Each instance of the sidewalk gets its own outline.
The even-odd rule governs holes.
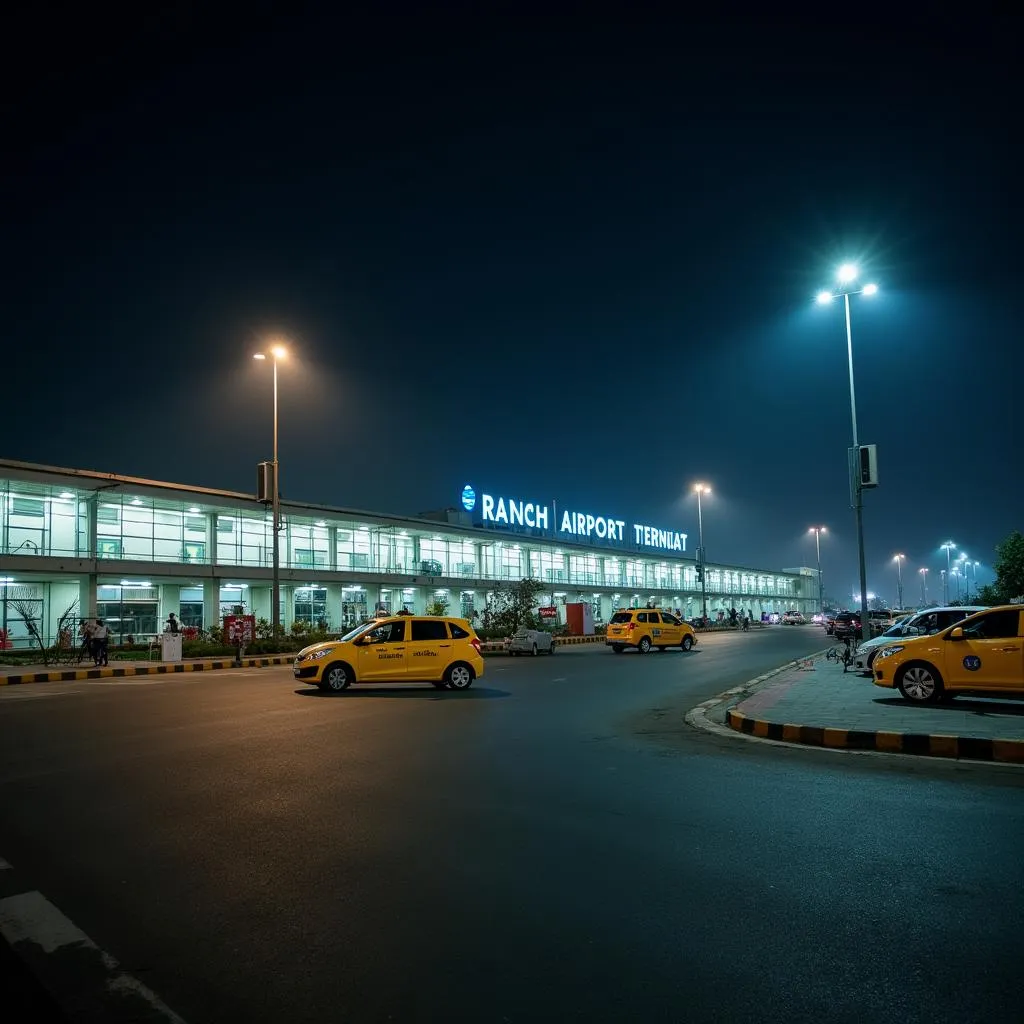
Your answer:
[[[188,659],[180,662],[134,661],[113,662],[108,666],[101,668],[83,666],[72,666],[48,667],[44,665],[0,665],[0,686],[31,683],[69,681],[142,675],[181,673],[227,669],[237,667],[232,657],[218,658]],[[294,659],[294,654],[242,658],[240,665],[247,668],[291,664]]]
[[[872,680],[852,672],[843,673],[842,666],[819,657],[799,662],[752,689],[740,688],[726,714],[726,723],[737,731],[769,739],[827,747],[1009,762],[1024,763],[1024,702],[964,696],[945,703],[923,706],[909,705],[897,691],[875,686]]]

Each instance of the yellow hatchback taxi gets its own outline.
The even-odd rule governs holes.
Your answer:
[[[976,692],[991,696],[1024,696],[1024,605],[1004,605],[974,613],[957,623],[934,635],[901,639],[882,649],[873,663],[875,685],[897,689],[907,701],[922,704],[955,697],[958,693]]]
[[[654,647],[663,652],[667,647],[677,646],[686,651],[691,650],[698,640],[691,626],[666,610],[645,608],[647,609],[619,609],[612,616],[606,630],[606,645],[611,647],[614,653],[622,653],[626,647],[634,647],[640,654],[646,654]]]
[[[401,615],[379,618],[361,625],[338,640],[315,644],[300,651],[292,664],[295,678],[329,691],[341,692],[354,683],[406,682],[429,682],[439,689],[465,690],[485,672],[481,644],[469,621],[457,618]]]

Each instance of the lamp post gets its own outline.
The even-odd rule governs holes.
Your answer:
[[[959,571],[958,576],[962,576],[964,581],[964,594],[965,600],[970,599],[970,585],[967,567],[969,564],[968,555],[962,551],[958,557],[958,563],[957,568]],[[958,599],[959,597],[959,582],[958,580]]]
[[[956,549],[956,545],[950,540],[940,546],[946,551],[947,559],[947,567],[943,579],[943,600],[948,606],[949,600],[948,585],[949,575],[951,568],[950,560],[951,556],[951,550]]]
[[[925,567],[923,567],[918,570],[921,575],[922,597],[922,606],[926,607],[928,603],[927,588],[927,574],[929,570]]]
[[[978,593],[977,576],[977,569],[979,565],[979,561],[976,560],[971,563],[972,565],[974,585],[975,599],[977,600]]]
[[[859,450],[853,362],[850,296],[856,294],[871,296],[878,292],[877,284],[869,283],[860,288],[855,288],[858,272],[857,266],[847,263],[839,268],[837,275],[839,287],[830,291],[821,291],[818,296],[819,303],[828,303],[841,294],[844,300],[848,361],[853,451],[850,459],[858,456]],[[861,621],[865,626],[865,638],[867,634],[868,610],[865,551],[863,529],[863,485],[859,469],[855,472],[851,463],[850,470],[853,504],[857,529],[861,609]]]
[[[828,531],[824,526],[810,527],[809,532],[814,533],[816,541],[817,572],[818,578],[819,604],[819,614],[823,614],[823,586],[820,557],[820,534]]]
[[[273,444],[272,467],[272,568],[271,623],[275,637],[280,627],[280,555],[279,544],[280,522],[280,504],[278,440],[278,363],[287,357],[287,348],[278,344],[271,347],[270,354],[273,364]],[[268,356],[264,353],[255,353],[253,359],[264,362]]]
[[[940,573],[943,597],[943,603],[947,606],[949,602],[948,593],[948,579],[947,570],[940,569]]]
[[[899,553],[894,556],[894,560],[897,564],[898,578],[898,606],[901,610],[903,607],[903,596],[902,573],[902,563],[905,559],[905,555]]]
[[[706,563],[703,539],[702,510],[702,495],[711,493],[711,489],[707,484],[699,483],[693,486],[697,496],[698,508],[698,537],[699,543],[698,556],[698,563],[700,567],[701,596],[702,600],[702,619],[707,620],[706,585]]]

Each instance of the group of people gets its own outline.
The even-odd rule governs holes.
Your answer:
[[[79,631],[79,637],[81,641],[81,650],[80,661],[85,657],[91,657],[97,667],[108,665],[109,629],[101,618],[93,620],[83,619],[80,624]]]

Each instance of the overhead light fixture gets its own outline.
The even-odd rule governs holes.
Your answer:
[[[188,509],[189,514],[197,514],[201,511],[199,507],[193,506]]]
[[[68,491],[64,491],[60,493],[60,498],[65,499],[71,499],[75,497],[75,493]]]
[[[324,527],[327,525],[325,520],[319,520],[315,522],[315,526],[320,527]]]

